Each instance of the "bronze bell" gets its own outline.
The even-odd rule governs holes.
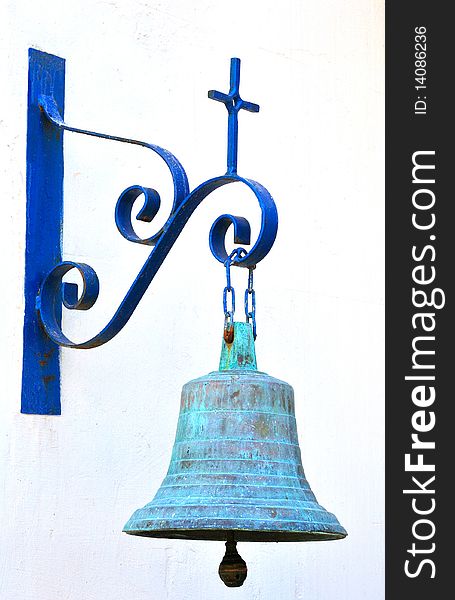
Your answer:
[[[227,586],[237,587],[243,584],[247,574],[246,564],[236,551],[237,541],[312,541],[342,539],[348,534],[333,515],[319,505],[305,477],[301,461],[294,410],[294,393],[290,385],[257,370],[252,329],[250,323],[235,323],[233,339],[223,340],[219,370],[185,384],[182,391],[181,406],[175,441],[168,473],[153,500],[144,507],[135,511],[123,529],[128,534],[152,537],[226,541],[226,553],[219,569],[220,577]]]

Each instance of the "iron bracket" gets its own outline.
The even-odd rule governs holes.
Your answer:
[[[278,224],[277,210],[272,196],[260,183],[237,175],[238,111],[259,112],[259,106],[241,99],[239,90],[240,80],[240,59],[231,58],[230,89],[228,95],[214,90],[208,92],[209,98],[224,103],[228,114],[227,173],[204,182],[191,191],[182,164],[168,150],[146,142],[91,131],[70,126],[64,120],[65,60],[30,48],[29,54],[28,127],[27,134],[27,201],[24,342],[21,412],[36,414],[60,414],[60,391],[59,346],[88,350],[107,343],[125,326],[185,225],[199,204],[216,189],[231,183],[243,183],[256,195],[261,212],[261,223],[258,238],[249,250],[238,254],[233,264],[240,267],[253,267],[267,255],[275,240]],[[121,193],[115,206],[115,221],[120,234],[129,241],[154,247],[112,318],[98,334],[85,342],[74,342],[63,333],[61,324],[62,306],[71,310],[88,310],[95,304],[99,291],[99,281],[96,273],[88,264],[61,260],[61,241],[63,226],[63,131],[72,132],[140,146],[153,151],[164,161],[171,174],[174,191],[173,206],[165,225],[151,237],[141,238],[134,230],[132,219],[133,204],[138,197],[144,196],[143,206],[135,218],[140,221],[151,222],[160,209],[160,195],[156,190],[139,185],[130,186]],[[235,244],[250,245],[250,224],[245,218],[225,213],[214,221],[209,234],[209,244],[213,256],[223,264],[229,257],[224,243],[227,231],[232,224]],[[65,274],[74,269],[79,272],[83,282],[81,291],[76,284],[61,281]]]

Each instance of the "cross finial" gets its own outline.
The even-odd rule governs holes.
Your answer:
[[[208,91],[208,98],[224,103],[228,111],[228,136],[227,159],[227,174],[237,174],[237,169],[238,131],[238,114],[239,110],[244,109],[250,112],[259,112],[259,105],[245,101],[240,96],[239,90],[240,82],[240,59],[236,58],[231,58],[230,79],[230,89],[228,94],[213,90]]]

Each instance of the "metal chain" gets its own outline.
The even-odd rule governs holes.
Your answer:
[[[226,260],[224,264],[226,271],[226,285],[223,291],[223,301],[224,321],[225,339],[228,340],[232,336],[235,310],[235,290],[231,283],[231,275],[230,268],[235,262],[237,258],[240,258],[246,254],[245,248],[236,248],[231,253]],[[251,318],[254,340],[257,335],[256,322],[256,302],[255,291],[253,285],[253,275],[256,265],[248,268],[249,272],[248,277],[248,286],[245,290],[244,301],[244,305],[246,320],[249,324]],[[230,305],[228,308],[228,299],[230,295]]]
[[[223,291],[224,326],[225,330],[232,327],[234,322],[235,304],[235,291],[231,283],[231,279],[230,268],[237,258],[241,258],[247,251],[243,248],[240,247],[233,250],[224,263],[226,271],[226,285]],[[230,295],[230,309],[228,309],[228,295]]]
[[[255,291],[253,285],[253,273],[256,265],[253,266],[249,268],[248,282],[248,286],[245,291],[244,300],[244,305],[246,318],[246,322],[250,323],[250,319],[251,319],[253,330],[253,336],[255,340],[257,335],[256,322],[256,304]],[[250,295],[251,297],[251,308],[250,305]]]

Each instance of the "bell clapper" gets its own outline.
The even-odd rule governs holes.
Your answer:
[[[218,570],[220,578],[227,587],[238,587],[242,586],[247,576],[247,565],[237,551],[237,542],[235,541],[233,532],[229,532],[227,541],[226,542],[226,551]]]

